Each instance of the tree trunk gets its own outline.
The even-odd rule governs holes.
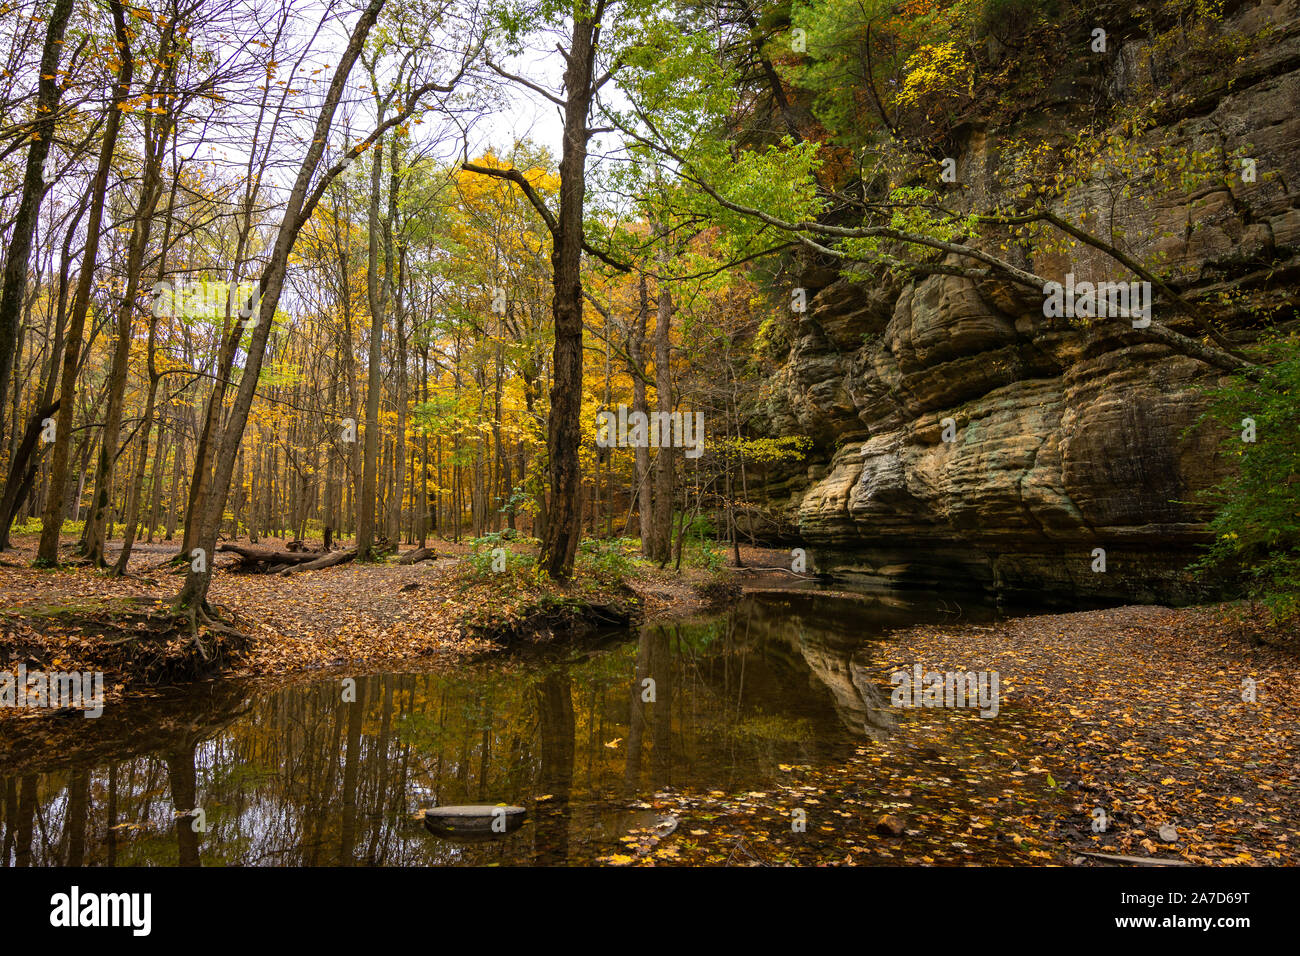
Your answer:
[[[151,369],[150,381],[144,413],[144,420],[140,433],[140,446],[138,463],[127,491],[127,510],[125,518],[124,537],[120,554],[114,567],[112,576],[119,577],[125,573],[135,539],[142,486],[147,463],[149,440],[153,423],[153,417],[158,379]],[[152,335],[149,349],[152,354]],[[161,447],[161,429],[158,443]],[[154,365],[150,354],[150,366]]]
[[[209,558],[213,555],[219,522],[228,492],[233,468],[234,451],[242,438],[252,403],[273,319],[284,283],[289,254],[310,210],[304,210],[310,185],[324,151],[333,118],[350,72],[383,5],[384,0],[370,0],[354,30],[333,77],[311,140],[290,194],[274,247],[260,283],[261,300],[258,318],[248,350],[247,362],[227,424],[222,434],[212,489],[207,501],[197,540],[199,549]],[[185,583],[176,600],[176,609],[196,611],[205,604],[210,581],[211,560],[200,571],[192,561]]]
[[[604,4],[599,2],[592,12],[575,15],[563,84],[567,95],[564,111],[564,135],[560,171],[560,200],[552,251],[554,341],[547,444],[549,455],[550,500],[540,562],[553,580],[570,579],[581,534],[581,475],[579,449],[581,440],[583,300],[581,281],[581,264],[584,242],[585,168],[589,133],[588,120],[593,94],[593,69]]]
[[[165,540],[172,541],[174,538],[180,507],[179,497],[181,477],[185,455],[185,443],[183,435],[179,430],[173,452],[173,475],[168,499],[169,503]]]
[[[380,223],[378,210],[382,169],[382,148],[377,147],[372,153],[371,188],[368,210],[368,252],[367,291],[371,322],[368,365],[362,484],[357,496],[358,516],[357,551],[364,561],[370,557],[374,541],[375,513],[380,435],[379,430],[379,410],[381,383],[381,366],[385,297],[379,274]]]
[[[37,442],[44,419],[59,410],[54,398],[55,388],[58,378],[67,317],[67,298],[68,272],[71,261],[71,247],[78,223],[85,211],[87,200],[83,197],[69,223],[64,237],[59,276],[55,327],[48,364],[44,372],[40,399],[21,442],[11,456],[10,467],[3,490],[0,494],[0,550],[8,549],[10,529],[34,483],[41,457],[37,452]]]
[[[673,309],[671,295],[667,287],[661,284],[658,295],[657,323],[654,337],[657,404],[661,424],[659,447],[655,459],[653,518],[651,536],[652,545],[650,557],[664,566],[670,558],[673,507],[674,501],[673,490],[675,450],[672,446],[669,425],[673,404],[670,358],[670,328]]]
[[[109,0],[112,13],[120,63],[95,176],[92,181],[86,244],[74,297],[61,380],[59,416],[57,422],[48,493],[38,554],[38,563],[48,565],[57,564],[59,539],[63,519],[64,487],[66,483],[73,414],[75,409],[75,388],[86,315],[89,309],[92,282],[98,254],[99,236],[108,177],[120,127],[123,106],[130,94],[133,72],[133,57],[130,50],[122,3],[118,0]]]
[[[161,502],[162,471],[166,456],[165,431],[160,413],[159,419],[158,440],[155,451],[151,481],[151,502],[147,525],[146,542],[152,544],[159,521]]]
[[[58,105],[62,91],[57,75],[62,49],[64,32],[73,6],[72,0],[55,0],[50,12],[38,75],[36,105],[21,196],[14,219],[4,266],[3,285],[0,295],[0,396],[4,396],[15,355],[21,316],[26,298],[30,250],[46,188],[43,178],[44,166],[54,137]],[[0,434],[3,434],[3,420],[0,416]]]
[[[118,313],[118,331],[109,379],[108,404],[95,477],[95,492],[87,524],[86,555],[94,566],[104,566],[105,524],[109,507],[124,405],[133,320],[142,266],[156,208],[161,195],[161,160],[170,132],[170,116],[147,114],[144,140],[145,166],[128,249],[126,287]],[[157,57],[165,60],[170,55],[167,29]],[[144,95],[152,96],[153,81],[145,84]],[[157,386],[156,379],[150,383],[151,401]],[[171,70],[162,78],[170,85]]]
[[[631,361],[629,370],[633,380],[633,411],[646,415],[648,411],[645,376],[645,365],[642,355],[648,323],[649,308],[647,279],[643,274],[639,282],[640,303],[635,327],[628,341],[628,355]],[[653,556],[652,508],[652,492],[649,447],[642,442],[634,448],[635,475],[637,486],[638,511],[642,553],[649,558]]]

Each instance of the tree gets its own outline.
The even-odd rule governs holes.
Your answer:
[[[1300,388],[1300,336],[1273,337],[1263,345],[1270,374],[1259,380],[1240,373],[1207,390],[1211,404],[1199,423],[1220,432],[1219,452],[1226,465],[1224,477],[1202,495],[1199,502],[1214,509],[1208,527],[1214,538],[1204,558],[1194,567],[1209,584],[1262,599],[1276,620],[1293,620],[1300,611],[1300,478],[1300,440],[1295,427],[1295,396]]]
[[[105,193],[125,103],[129,99],[134,71],[134,62],[122,3],[118,0],[109,0],[113,21],[117,61],[117,70],[96,171],[91,186],[85,245],[69,323],[60,390],[60,403],[49,480],[48,499],[43,518],[43,527],[38,553],[38,562],[49,565],[57,564],[58,543],[63,521],[64,491],[67,479],[76,380],[86,316],[90,306],[92,280],[98,256]]]
[[[269,260],[260,277],[258,309],[239,388],[217,446],[215,472],[207,499],[192,506],[203,508],[195,540],[202,559],[193,561],[175,605],[178,611],[194,616],[203,611],[210,582],[211,562],[237,456],[265,356],[267,343],[284,284],[290,252],[326,188],[360,153],[372,147],[387,130],[406,121],[419,108],[421,96],[433,91],[449,92],[463,74],[465,67],[448,83],[429,81],[413,89],[404,105],[346,153],[317,179],[317,171],[327,146],[331,127],[349,76],[382,9],[385,0],[370,0],[354,27],[330,83],[285,206]]]
[[[932,185],[935,160],[906,141],[890,139],[878,149],[880,170],[859,184],[858,195],[828,192],[817,176],[834,154],[818,142],[785,137],[780,145],[731,151],[724,131],[739,104],[735,68],[701,57],[697,37],[684,33],[675,40],[675,57],[661,56],[653,65],[640,64],[626,84],[632,104],[616,121],[633,143],[653,154],[688,187],[680,193],[683,212],[711,219],[722,229],[727,249],[737,257],[764,255],[789,247],[786,243],[762,249],[763,237],[775,230],[815,256],[847,264],[860,263],[897,273],[905,281],[932,275],[959,275],[979,281],[998,281],[1040,297],[1050,281],[1005,252],[1009,244],[1047,241],[1044,230],[1054,230],[1072,245],[1088,245],[1154,288],[1179,316],[1194,323],[1206,338],[1193,338],[1158,320],[1132,325],[1132,333],[1226,371],[1262,376],[1262,369],[1231,346],[1208,318],[1153,268],[1094,230],[1077,224],[1052,207],[1068,190],[1086,179],[1092,166],[1106,158],[1088,150],[1089,130],[1081,132],[1076,147],[1065,154],[1074,164],[1058,173],[1050,190],[1044,186],[1042,172],[1024,184],[1015,206],[971,211],[949,202]],[[1198,186],[1233,175],[1230,157],[1215,163],[1200,155],[1184,155],[1167,175],[1169,188],[1183,188],[1190,176]],[[1134,317],[1126,313],[1108,317],[1127,326]],[[842,223],[850,215],[860,216],[861,225]],[[1112,136],[1104,145],[1124,149]],[[1140,159],[1128,156],[1128,173]],[[873,185],[871,195],[863,196],[868,179]],[[924,99],[914,86],[912,96]]]
[[[124,407],[129,355],[143,265],[156,209],[162,194],[162,160],[173,130],[178,106],[171,92],[175,87],[179,54],[174,48],[175,31],[179,20],[178,12],[173,8],[151,57],[156,67],[141,91],[143,166],[140,189],[132,221],[126,265],[126,280],[117,314],[118,329],[110,374],[108,403],[95,474],[94,496],[86,528],[86,557],[97,566],[104,565],[105,524],[110,506],[110,493]]]
[[[27,289],[29,257],[41,203],[45,194],[44,168],[53,141],[62,89],[57,76],[63,43],[63,37],[73,6],[72,0],[56,0],[50,11],[39,68],[35,115],[30,125],[28,153],[19,206],[14,218],[3,269],[3,284],[0,288],[0,396],[5,395],[17,346],[17,336]],[[0,436],[4,435],[4,417],[0,414]]]
[[[585,238],[585,206],[588,144],[593,134],[589,118],[598,93],[614,75],[613,67],[598,75],[596,66],[604,20],[611,11],[607,0],[596,0],[593,5],[545,0],[533,13],[542,22],[565,13],[571,18],[569,45],[559,49],[564,61],[563,97],[490,63],[497,73],[534,91],[560,108],[564,119],[558,211],[552,211],[518,170],[493,168],[466,161],[461,164],[467,171],[511,180],[524,191],[551,232],[554,342],[547,440],[550,497],[540,563],[555,581],[571,578],[581,532],[581,472],[578,449],[581,441],[583,296],[582,259],[584,251],[595,252]],[[616,268],[627,269],[615,260],[611,262]],[[610,257],[595,253],[608,262]]]

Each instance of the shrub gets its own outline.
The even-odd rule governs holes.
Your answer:
[[[506,572],[517,572],[531,567],[536,563],[533,555],[517,553],[506,547],[506,538],[502,533],[494,532],[468,541],[472,549],[465,559],[475,576],[485,578],[504,573],[493,568],[497,549],[502,549],[504,553]]]
[[[39,535],[42,531],[42,519],[38,517],[32,517],[20,522],[15,522],[11,528],[11,535]],[[81,534],[84,528],[84,521],[64,519],[61,529],[61,536],[76,536]]]
[[[1271,361],[1268,375],[1258,383],[1240,374],[1210,391],[1211,405],[1202,418],[1228,430],[1220,445],[1225,456],[1237,465],[1226,478],[1203,495],[1215,511],[1209,526],[1215,538],[1205,557],[1192,566],[1202,578],[1222,580],[1239,593],[1263,600],[1277,621],[1293,618],[1300,609],[1300,431],[1296,426],[1296,396],[1300,395],[1300,335],[1265,342],[1264,348]],[[1246,419],[1253,421],[1255,441],[1245,441]]]
[[[639,540],[630,538],[611,539],[584,539],[580,546],[576,565],[579,575],[590,575],[606,583],[621,581],[633,572],[638,563]]]

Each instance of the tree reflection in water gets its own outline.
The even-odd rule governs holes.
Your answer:
[[[415,865],[588,862],[612,851],[630,828],[654,823],[647,804],[664,788],[757,789],[780,776],[779,764],[817,764],[841,757],[866,738],[891,733],[887,695],[868,679],[872,641],[888,618],[884,609],[854,617],[811,597],[743,601],[720,618],[668,626],[651,626],[593,649],[558,648],[543,656],[505,656],[420,674],[385,674],[356,678],[356,702],[343,700],[342,677],[276,687],[216,681],[171,699],[129,701],[93,721],[38,722],[42,731],[0,744],[0,860],[5,865]],[[483,842],[456,842],[428,834],[418,814],[432,805],[510,803],[527,807],[529,817],[518,832]],[[203,808],[207,830],[197,833],[185,811]]]

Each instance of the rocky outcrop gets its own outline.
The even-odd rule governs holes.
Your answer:
[[[994,285],[945,274],[894,289],[840,278],[821,288],[797,322],[789,355],[767,392],[756,426],[776,433],[810,435],[816,446],[784,509],[819,569],[897,584],[995,591],[1008,600],[1107,598],[1174,601],[1191,593],[1186,567],[1207,538],[1198,493],[1220,478],[1219,435],[1197,422],[1205,407],[1204,388],[1223,374],[1112,319],[1086,327],[1044,318],[1042,303]],[[1163,264],[1188,295],[1203,301],[1240,297],[1229,333],[1237,343],[1250,342],[1265,322],[1249,309],[1275,309],[1269,322],[1294,321],[1300,264],[1300,24],[1296,3],[1245,5],[1234,14],[1229,29],[1272,32],[1228,78],[1166,113],[1137,145],[1241,152],[1257,161],[1258,178],[1175,198],[1103,178],[1084,184],[1060,213],[1078,221],[1085,210],[1095,233],[1121,236],[1128,252]],[[1024,131],[971,130],[957,166],[969,170],[968,196],[987,196],[997,185],[1006,140]],[[1049,278],[1127,279],[1104,254],[1079,247],[1043,253],[1027,266]],[[1137,69],[1158,67],[1137,39],[1122,42],[1110,63],[1108,82],[1122,99]],[[1053,112],[1064,130],[1076,107],[1067,84]],[[1155,319],[1199,338],[1193,324],[1156,306]],[[1097,570],[1096,548],[1105,551],[1105,571]]]

